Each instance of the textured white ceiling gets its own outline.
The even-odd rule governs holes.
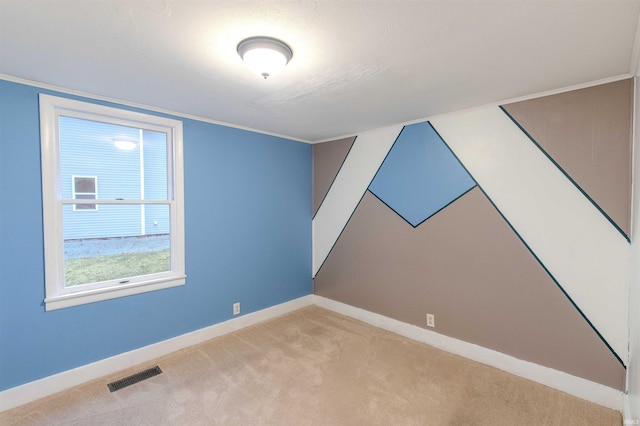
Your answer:
[[[622,75],[631,72],[634,43],[640,10],[640,0],[578,0],[314,1],[236,1],[0,0],[0,74],[164,109],[308,141],[318,141],[516,97]],[[277,37],[291,45],[295,55],[283,74],[265,81],[247,71],[236,53],[237,42],[254,34]]]

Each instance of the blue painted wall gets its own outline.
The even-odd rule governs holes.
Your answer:
[[[187,285],[179,287],[48,312],[44,310],[44,275],[38,93],[82,99],[33,87],[0,80],[0,391],[31,381],[230,319],[233,302],[241,302],[242,312],[247,313],[311,294],[311,149],[309,145],[279,138],[192,120],[184,119],[185,229]]]

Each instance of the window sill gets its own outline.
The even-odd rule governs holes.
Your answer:
[[[185,285],[186,276],[177,276],[158,280],[135,283],[113,287],[86,291],[50,297],[45,299],[45,310],[49,311],[116,298]]]

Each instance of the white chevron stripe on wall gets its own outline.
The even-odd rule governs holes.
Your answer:
[[[629,256],[629,244],[607,219],[594,206],[498,107],[489,107],[445,116],[430,120],[433,126],[524,241],[625,364],[627,363],[627,298],[626,294]]]
[[[404,126],[395,125],[366,132],[358,135],[350,151],[312,222],[313,256],[313,277],[317,273],[340,235],[376,173]]]

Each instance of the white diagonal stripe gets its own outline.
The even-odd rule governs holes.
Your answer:
[[[627,360],[627,318],[626,314],[629,243],[595,207],[498,107],[489,107],[432,119],[431,123],[502,213],[625,364]]]
[[[402,125],[395,125],[366,132],[358,135],[351,149],[316,215],[312,223],[313,255],[313,273],[314,277],[325,260],[386,156],[393,145],[403,127]]]

